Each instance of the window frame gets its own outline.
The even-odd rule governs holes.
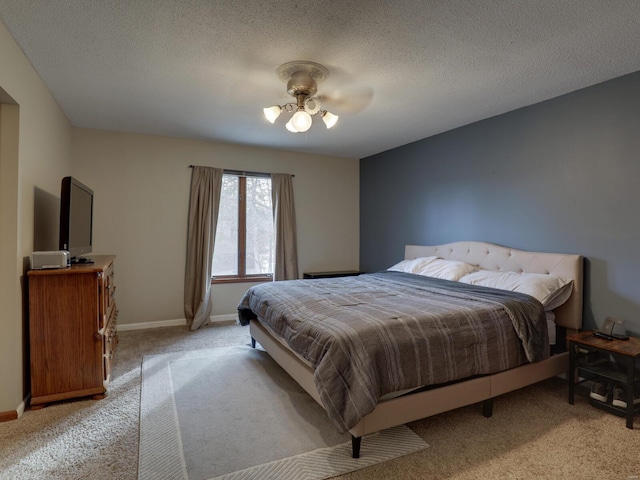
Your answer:
[[[246,181],[247,177],[259,177],[271,179],[271,175],[267,173],[229,171],[225,170],[223,175],[230,175],[237,176],[239,181],[238,188],[238,275],[221,275],[217,276],[212,274],[211,281],[212,284],[249,283],[256,283],[269,282],[273,281],[273,272],[266,274],[246,274],[246,208],[247,204],[246,199]]]

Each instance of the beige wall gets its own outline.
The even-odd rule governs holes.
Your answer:
[[[94,190],[94,253],[117,254],[116,265],[117,301],[120,312],[119,323],[124,324],[179,319],[183,318],[183,291],[188,203],[191,170],[187,167],[191,164],[252,171],[290,173],[295,175],[294,183],[298,232],[300,271],[331,269],[357,269],[359,260],[359,162],[355,160],[192,140],[81,129],[74,129],[72,145],[73,175]],[[213,295],[214,303],[213,315],[234,314],[240,298],[250,284],[214,285]]]
[[[60,178],[71,173],[70,138],[71,126],[46,87],[1,22],[0,25],[0,86],[3,102],[10,101],[16,105],[0,107],[0,185],[2,189],[0,195],[0,259],[3,265],[0,277],[0,387],[0,414],[19,410],[26,390],[23,373],[27,372],[23,312],[25,270],[28,266],[27,259],[35,244],[57,248],[57,222],[44,228],[36,219],[45,218],[41,211],[55,209],[59,204]]]
[[[95,252],[117,254],[117,294],[121,324],[184,318],[182,304],[187,203],[190,177],[189,164],[209,165],[226,168],[293,173],[298,217],[300,270],[353,269],[358,267],[359,247],[359,161],[353,160],[187,140],[73,129],[46,87],[1,22],[0,24],[0,102],[13,104],[0,107],[0,258],[3,266],[0,277],[0,418],[20,409],[28,386],[23,377],[28,370],[24,315],[27,258],[33,250],[57,249],[60,184],[62,177],[73,174],[96,191],[95,230]],[[214,315],[234,313],[238,300],[249,284],[214,287]]]

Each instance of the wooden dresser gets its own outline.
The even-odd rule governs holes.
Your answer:
[[[93,264],[84,264],[58,269],[32,270],[28,271],[29,289],[29,326],[30,348],[31,405],[36,407],[51,402],[75,397],[92,396],[96,399],[103,398],[110,380],[112,362],[117,342],[116,324],[117,314],[115,299],[114,266],[115,256],[92,256]]]

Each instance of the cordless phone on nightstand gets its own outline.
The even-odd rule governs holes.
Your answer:
[[[624,325],[624,320],[619,318],[607,317],[601,329],[593,331],[593,335],[598,337],[607,339],[611,340],[615,339],[620,340],[627,340],[630,338],[626,335],[614,334],[613,331],[615,325]]]

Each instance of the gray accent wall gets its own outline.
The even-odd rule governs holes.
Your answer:
[[[405,244],[438,244],[464,240],[486,241],[525,250],[581,254],[585,257],[585,328],[594,328],[602,324],[606,315],[624,318],[627,330],[640,335],[640,76],[639,72],[437,135],[363,159],[360,163],[360,266],[365,272],[384,269],[402,259]]]

